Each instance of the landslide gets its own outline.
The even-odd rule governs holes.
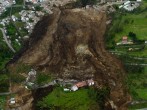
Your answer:
[[[103,35],[104,35],[106,28],[106,20],[107,18],[105,12],[98,12],[97,10],[91,9],[56,9],[54,14],[45,17],[40,21],[36,25],[32,34],[31,35],[30,40],[26,43],[26,47],[18,54],[14,58],[8,65],[9,70],[13,71],[18,65],[23,64],[29,65],[33,67],[37,70],[42,71],[45,73],[50,73],[54,74],[57,78],[85,80],[86,79],[93,78],[97,82],[96,84],[97,88],[106,86],[110,88],[110,96],[108,96],[108,100],[113,102],[112,106],[117,106],[118,110],[126,110],[126,105],[129,99],[129,96],[123,82],[125,75],[120,62],[111,55],[105,50],[104,41]]]

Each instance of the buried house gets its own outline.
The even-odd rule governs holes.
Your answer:
[[[76,91],[80,88],[87,86],[91,86],[94,85],[94,82],[91,78],[90,80],[86,80],[86,81],[79,82],[73,85],[71,88],[72,91]]]

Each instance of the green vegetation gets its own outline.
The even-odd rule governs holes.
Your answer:
[[[83,7],[86,7],[86,5],[94,5],[99,1],[97,0],[77,0],[76,5],[79,5]]]
[[[59,87],[55,89],[54,88],[53,92],[43,99],[43,101],[39,102],[38,105],[44,108],[48,108],[53,109],[58,108],[62,110],[66,109],[67,110],[88,110],[91,104],[96,104],[96,102],[95,102],[91,99],[90,98],[88,95],[88,90],[86,89],[82,89],[78,91],[74,92],[65,93],[62,88]]]
[[[54,110],[54,109],[67,110],[90,110],[88,109],[93,110],[98,109],[100,107],[104,107],[102,106],[98,106],[98,102],[100,105],[104,105],[104,101],[106,97],[109,93],[107,89],[98,90],[98,91],[93,88],[85,88],[85,89],[83,88],[77,91],[73,92],[65,92],[64,93],[63,88],[59,87],[56,87],[49,95],[44,98],[43,99],[43,100],[38,102],[39,109],[43,109],[44,108]]]
[[[16,73],[10,73],[11,81],[11,82],[16,83],[21,83],[25,81],[26,79],[23,75]]]
[[[10,14],[11,8],[9,7],[5,9],[7,10],[1,14],[0,19],[6,18],[6,17],[10,16]]]
[[[6,26],[7,32],[8,35],[13,37],[10,38],[12,39],[10,40],[15,40],[15,35],[17,32],[16,28],[14,27],[13,23],[8,23],[10,24]]]
[[[15,0],[17,5],[23,5],[24,1],[25,0]]]
[[[34,7],[35,9],[35,11],[42,11],[43,9],[44,8],[39,5],[38,5]]]
[[[143,104],[138,104],[129,106],[129,110],[132,110],[141,109],[142,107],[147,108],[147,103],[141,103]]]
[[[128,87],[129,91],[133,98],[133,100],[139,100],[137,101],[143,100],[147,100],[147,79],[146,81],[147,73],[147,67],[138,65],[127,65],[131,63],[138,64],[147,63],[147,59],[134,59],[134,57],[146,57],[147,53],[147,45],[143,42],[147,40],[147,1],[145,0],[144,0],[140,7],[135,10],[132,12],[128,12],[124,10],[119,10],[117,6],[114,7],[118,10],[117,11],[116,13],[112,13],[113,20],[110,28],[106,34],[105,41],[106,41],[107,49],[108,49],[117,53],[118,55],[118,57],[124,64],[125,69],[127,73],[127,76],[126,83]],[[123,36],[128,36],[128,40],[132,40],[134,44],[130,45],[116,45],[116,43],[121,42]],[[135,109],[147,107],[147,103],[143,103],[145,104],[139,104],[130,106],[129,109],[131,110],[135,110]]]
[[[27,75],[27,73],[31,70],[31,66],[29,66],[25,64],[19,64],[16,69],[17,70],[11,70],[10,77],[11,77],[11,81],[14,83],[20,83],[25,81],[26,79],[26,77],[22,75],[22,73]]]
[[[127,76],[127,81],[126,79],[128,87],[130,92],[133,97],[134,100],[139,100],[137,101],[142,100],[147,100],[147,93],[146,95],[147,91],[147,79],[146,81],[147,73],[147,67],[145,67],[143,72],[141,71],[142,72],[132,71],[134,72],[129,72]],[[143,104],[140,104],[131,106],[132,109],[132,107],[135,108],[136,106],[141,108],[146,107],[147,107],[147,105],[147,103]],[[146,105],[146,106],[140,106],[142,105]],[[135,70],[135,66],[134,69]]]
[[[40,85],[42,85],[50,82],[51,80],[52,82],[52,76],[44,73],[37,73],[36,83]]]
[[[137,13],[135,12],[127,12],[123,10],[124,11],[120,10],[115,13],[113,14],[112,15],[113,18],[112,25],[107,33],[106,37],[107,47],[108,48],[114,48],[116,43],[121,41],[122,37],[124,36],[128,36],[129,38],[130,39],[134,41],[139,40],[147,40],[147,30],[146,32],[147,28],[146,25],[147,21],[146,17],[147,15],[147,11],[142,11]],[[144,1],[139,9],[136,10],[145,10],[147,6],[147,1]]]
[[[3,92],[8,92],[9,86],[9,77],[5,74],[0,74],[0,93]]]
[[[0,110],[3,110],[4,108],[4,106],[6,102],[6,96],[0,96]]]
[[[20,64],[16,67],[18,68],[16,69],[15,73],[28,73],[31,69],[32,67],[28,65],[24,64]]]
[[[10,49],[9,49],[7,45],[3,40],[3,36],[1,30],[0,33],[0,70],[2,70],[5,66],[6,63],[12,58],[13,54]]]
[[[22,11],[23,10],[23,6],[18,6],[20,7],[12,7],[12,10],[10,11],[12,16],[13,15],[14,15]],[[20,0],[20,1],[21,1],[22,0]]]
[[[10,16],[11,15],[9,14],[14,15],[19,12],[24,8],[22,7],[14,7],[10,8],[12,7],[7,7],[5,12],[2,13],[0,17],[0,19],[2,19]],[[22,0],[17,0],[20,1]]]

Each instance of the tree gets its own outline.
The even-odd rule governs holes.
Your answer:
[[[96,0],[89,0],[89,4],[92,5],[98,4],[96,3],[99,1]]]
[[[83,6],[81,7],[86,7],[86,5],[94,5],[99,1],[97,0],[77,0],[77,4]]]
[[[130,31],[128,35],[134,42],[138,41],[135,33],[131,32]]]

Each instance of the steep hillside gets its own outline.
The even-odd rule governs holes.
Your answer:
[[[123,84],[123,80],[125,76],[121,66],[120,62],[108,53],[105,49],[103,38],[106,28],[106,14],[102,12],[99,12],[93,9],[61,9],[63,10],[56,9],[53,15],[48,16],[43,18],[40,22],[38,22],[33,32],[29,41],[21,52],[17,55],[14,58],[8,65],[9,70],[14,71],[19,65],[24,64],[29,65],[37,70],[39,70],[45,73],[53,73],[55,77],[59,78],[70,79],[78,79],[82,80],[92,78],[97,82],[97,88],[106,86],[110,88],[110,96],[108,96],[108,101],[112,101],[112,106],[115,105],[117,106],[118,110],[125,109],[127,103],[130,99],[128,94]]]

